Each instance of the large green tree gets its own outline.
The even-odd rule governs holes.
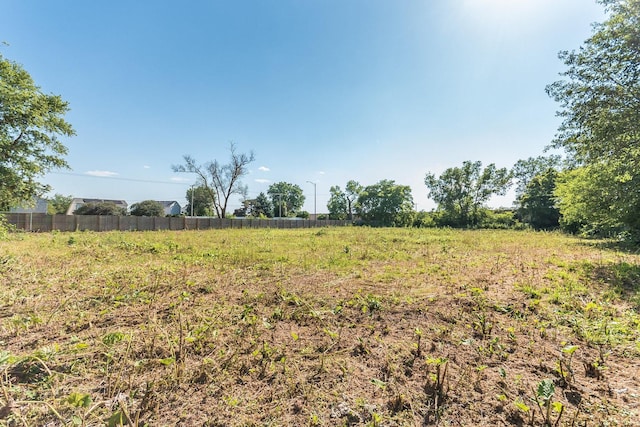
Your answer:
[[[353,220],[354,217],[355,205],[357,201],[364,189],[364,187],[358,182],[354,180],[351,180],[347,182],[345,189],[345,197],[347,205],[348,220]]]
[[[339,186],[332,186],[330,189],[330,197],[327,206],[329,212],[330,218],[343,220],[346,219],[353,220],[353,214],[356,202],[364,187],[356,181],[351,180],[347,182],[344,192]]]
[[[262,192],[254,199],[246,199],[242,201],[242,206],[234,211],[234,216],[239,217],[250,217],[257,218],[272,217],[273,211],[273,207],[271,202],[267,196]]]
[[[527,185],[537,176],[546,173],[551,169],[558,171],[561,167],[562,160],[560,155],[552,155],[546,156],[530,157],[524,160],[518,160],[514,165],[511,171],[511,175],[515,182],[516,203],[525,192]]]
[[[329,214],[330,219],[342,220],[346,219],[348,215],[346,193],[338,186],[331,186],[330,189],[330,195],[329,199],[327,203],[327,207]]]
[[[562,74],[563,79],[548,86],[546,92],[561,105],[558,113],[562,121],[553,144],[566,150],[576,167],[587,168],[565,174],[557,189],[562,214],[569,213],[572,205],[568,200],[579,201],[584,211],[581,215],[583,224],[593,229],[607,227],[611,231],[626,231],[638,237],[640,233],[637,214],[640,210],[640,105],[640,0],[600,0],[608,12],[608,18],[602,23],[595,25],[593,35],[585,41],[578,51],[564,51],[559,54],[567,69]]]
[[[640,241],[640,207],[636,200],[640,185],[637,180],[628,180],[620,179],[621,171],[617,169],[617,162],[598,164],[592,164],[564,172],[560,175],[555,193],[562,216],[560,222],[564,229],[573,232],[578,232],[588,235],[596,235],[609,237],[618,236],[625,236],[637,241]],[[620,204],[619,200],[627,200],[633,202]]]
[[[211,194],[205,186],[196,186],[188,189],[186,193],[186,198],[188,202],[184,210],[187,215],[200,216],[212,216],[214,211],[213,201]]]
[[[47,199],[48,204],[47,209],[48,213],[53,215],[54,214],[66,214],[67,211],[74,197],[70,195],[69,196],[65,196],[61,194],[56,193],[53,197]]]
[[[210,196],[216,213],[219,218],[225,218],[228,204],[232,195],[246,195],[247,191],[247,187],[241,183],[241,178],[249,173],[248,165],[253,162],[255,158],[253,152],[246,154],[237,152],[235,143],[231,143],[229,147],[230,155],[229,163],[225,164],[221,164],[217,159],[203,164],[198,164],[196,160],[192,156],[188,155],[183,156],[184,163],[180,165],[172,165],[173,172],[183,172],[194,173],[198,178],[199,185],[205,187]]]
[[[519,160],[510,171],[516,183],[516,198],[515,202],[518,219],[536,229],[549,229],[559,227],[559,211],[554,194],[556,182],[562,161],[559,155],[531,157],[525,160]]]
[[[261,192],[259,194],[253,202],[250,209],[250,215],[256,217],[272,217],[273,211],[273,206],[271,202],[265,193]]]
[[[75,134],[71,125],[64,120],[64,116],[69,110],[68,104],[58,95],[46,94],[36,85],[28,72],[20,65],[7,59],[0,55],[0,212],[23,202],[30,201],[50,190],[49,186],[38,181],[46,172],[58,168],[69,168],[64,156],[67,152],[67,147],[57,138],[60,136],[69,137]]]
[[[412,224],[413,220],[414,205],[410,187],[396,184],[394,180],[382,180],[375,184],[364,187],[360,193],[356,206],[356,212],[365,223],[383,226],[408,226]]]
[[[428,197],[438,203],[438,210],[444,214],[445,223],[452,226],[463,227],[475,226],[479,225],[482,211],[489,199],[495,195],[504,195],[510,186],[511,176],[507,168],[498,168],[492,163],[483,169],[480,161],[473,162],[464,160],[462,167],[447,168],[438,178],[432,173],[427,173],[425,177],[425,184],[429,190]]]
[[[305,198],[303,191],[299,185],[284,182],[279,182],[270,185],[266,193],[271,197],[274,212],[274,216],[294,216],[304,204]]]
[[[549,169],[534,176],[527,184],[523,192],[518,199],[518,207],[517,211],[519,219],[535,229],[553,229],[559,226],[560,213],[556,203],[555,191],[558,173],[554,168]]]

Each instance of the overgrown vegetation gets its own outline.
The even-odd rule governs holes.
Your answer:
[[[338,228],[334,229],[232,230],[138,233],[65,233],[9,235],[9,241],[0,241],[0,278],[4,286],[0,299],[0,424],[9,425],[460,425],[634,425],[639,418],[640,382],[637,375],[640,352],[640,257],[555,233],[466,230]]]

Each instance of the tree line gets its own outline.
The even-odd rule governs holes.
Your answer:
[[[492,196],[504,194],[511,185],[516,185],[516,205],[513,220],[540,229],[559,227],[572,232],[590,235],[616,237],[640,243],[640,0],[597,0],[605,9],[607,16],[603,22],[594,25],[592,34],[577,50],[560,52],[559,57],[565,66],[560,79],[548,85],[546,91],[559,105],[558,115],[562,120],[555,137],[548,147],[564,150],[564,156],[541,156],[519,161],[509,170],[490,164],[484,168],[479,161],[465,161],[461,166],[451,167],[438,176],[428,171],[424,181],[430,198],[437,203],[437,210],[429,213],[415,213],[410,188],[386,179],[365,187],[356,181],[347,182],[344,191],[338,186],[332,187],[328,208],[331,217],[357,219],[367,223],[392,226],[425,225],[444,225],[456,227],[481,227],[496,219],[497,214],[487,209],[487,202]],[[51,189],[38,178],[52,169],[69,167],[64,158],[68,150],[56,137],[74,135],[74,129],[63,119],[69,105],[58,96],[44,94],[22,67],[0,55],[0,211],[46,193]],[[195,173],[199,184],[186,195],[196,213],[225,217],[231,195],[239,195],[244,202],[235,215],[280,216],[300,215],[304,197],[299,186],[284,182],[275,183],[253,200],[247,198],[247,187],[240,182],[254,158],[254,153],[240,153],[230,144],[230,162],[223,164],[215,160],[200,165],[192,156],[184,156],[182,164],[173,166],[173,171]],[[505,212],[498,220],[507,223]]]

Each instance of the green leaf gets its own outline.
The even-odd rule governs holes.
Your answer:
[[[523,402],[523,401],[519,399],[515,401],[514,400],[514,405],[523,412],[527,413],[530,411],[530,407]]]
[[[506,372],[504,368],[502,367],[499,368],[499,373],[500,377],[504,379],[505,377],[506,379]]]
[[[555,387],[553,381],[549,379],[544,379],[538,384],[537,389],[537,396],[543,399],[543,401],[548,402],[553,396],[555,392]]]
[[[80,408],[81,407],[86,408],[90,406],[92,402],[91,396],[83,393],[74,392],[69,395],[67,402],[73,406]]]
[[[164,365],[167,366],[168,366],[174,363],[175,362],[175,358],[174,357],[171,357],[167,358],[159,359],[159,362]]]
[[[385,389],[387,384],[387,383],[381,380],[377,379],[373,379],[372,378],[371,383],[382,389]]]
[[[580,347],[576,345],[566,345],[562,350],[563,353],[571,355]]]
[[[125,337],[124,333],[118,332],[113,332],[107,334],[103,336],[102,341],[104,344],[110,347],[122,341]]]
[[[552,408],[556,413],[560,413],[561,412],[563,408],[563,404],[561,402],[557,401],[556,401],[552,403]]]

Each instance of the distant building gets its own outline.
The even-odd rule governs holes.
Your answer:
[[[66,213],[68,215],[73,215],[76,210],[82,206],[86,204],[93,203],[114,203],[118,207],[123,208],[126,210],[128,206],[127,202],[123,200],[96,199],[87,198],[74,198],[71,202],[68,209]]]
[[[168,216],[180,215],[182,212],[182,208],[178,202],[174,201],[158,201],[163,207],[165,215]]]
[[[48,207],[48,201],[42,198],[36,197],[32,206],[22,206],[10,209],[10,213],[47,213]]]

